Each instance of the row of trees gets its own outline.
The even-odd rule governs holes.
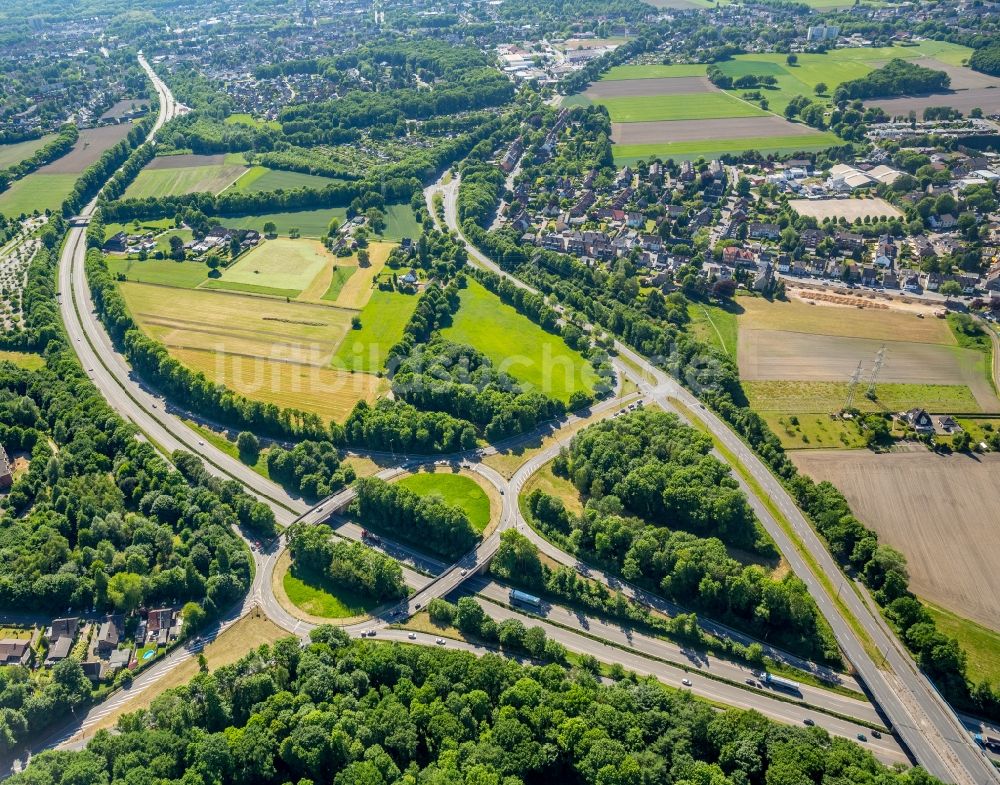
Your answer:
[[[571,785],[666,785],[670,783],[767,783],[771,785],[843,780],[859,785],[936,785],[937,781],[919,769],[901,771],[885,767],[854,741],[830,737],[824,730],[776,723],[753,711],[720,711],[682,691],[668,690],[654,682],[625,677],[621,668],[613,669],[614,683],[601,682],[591,657],[575,668],[529,666],[491,653],[480,657],[444,648],[352,641],[339,629],[324,625],[311,632],[308,645],[290,637],[253,651],[238,662],[194,677],[189,683],[158,696],[149,707],[121,718],[116,732],[99,731],[83,751],[51,751],[34,757],[28,770],[11,778],[12,785],[119,785],[134,780],[136,772],[153,772],[161,781],[224,785],[322,782],[337,785],[379,785],[405,783],[484,785],[555,782]],[[523,642],[533,645],[541,636],[526,629]],[[505,634],[517,638],[519,631],[511,624]]]
[[[55,138],[47,142],[30,156],[4,169],[0,169],[0,192],[6,190],[12,182],[21,178],[48,163],[68,153],[80,136],[77,127],[71,123],[60,128]]]
[[[61,212],[66,217],[76,214],[98,191],[130,156],[133,150],[143,143],[144,139],[155,124],[157,114],[155,104],[151,114],[131,127],[126,137],[107,150],[92,164],[85,169],[76,181],[73,189],[63,202]]]
[[[478,536],[467,515],[460,507],[449,505],[436,496],[422,497],[405,487],[372,477],[356,479],[355,486],[357,497],[354,506],[360,520],[369,525],[391,532],[393,537],[416,544],[421,548],[444,556],[450,559],[456,559],[471,549],[478,540]]]
[[[504,188],[505,178],[503,171],[492,163],[468,161],[461,166],[461,179],[457,202],[458,221],[463,224],[467,221],[473,221],[481,227],[487,227],[492,220]]]
[[[369,596],[380,601],[387,601],[407,596],[401,567],[397,561],[359,542],[352,542],[335,537],[333,530],[327,525],[298,525],[287,539],[294,566],[321,577],[340,587]]]

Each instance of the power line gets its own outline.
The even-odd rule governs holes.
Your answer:
[[[852,408],[857,386],[860,380],[862,372],[862,363],[860,360],[858,365],[850,379],[846,403],[844,408],[848,409]]]
[[[875,398],[877,378],[884,364],[886,349],[885,345],[882,345],[876,356],[876,359],[869,379],[869,383],[866,395],[870,400]]]

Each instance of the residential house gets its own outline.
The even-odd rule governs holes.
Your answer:
[[[800,238],[806,248],[814,249],[824,240],[826,236],[825,232],[819,229],[810,228],[803,230],[800,234]]]
[[[120,231],[107,240],[104,244],[104,250],[107,252],[124,253],[128,250],[127,236],[125,232]]]
[[[72,650],[73,640],[71,637],[61,637],[50,643],[44,665],[51,666],[67,658]]]
[[[758,266],[756,275],[753,284],[753,288],[758,291],[764,291],[772,284],[774,277],[773,266],[767,262],[761,262]]]
[[[752,239],[765,239],[776,240],[780,239],[780,229],[777,224],[769,223],[751,222],[748,227],[748,236]]]
[[[17,665],[26,666],[31,658],[31,652],[30,639],[19,639],[5,638],[0,640],[0,665],[6,666],[11,665]]]
[[[932,419],[925,409],[915,408],[908,411],[902,415],[902,419],[919,434],[926,434],[933,433],[934,428]]]
[[[108,616],[101,624],[98,630],[95,646],[97,652],[103,656],[114,650],[116,650],[122,638],[123,624],[123,618],[116,616]]]
[[[179,630],[176,623],[177,615],[173,609],[169,608],[153,609],[147,613],[145,638],[147,642],[154,642],[158,645],[165,645],[178,636]]]
[[[891,270],[887,270],[883,275],[883,287],[887,289],[899,289],[899,279],[896,273]]]
[[[10,488],[13,483],[13,473],[6,452],[0,444],[0,489]]]
[[[908,274],[903,279],[903,290],[914,293],[918,293],[922,292],[919,275],[915,274]]]
[[[843,231],[837,231],[834,236],[837,247],[843,250],[853,251],[864,247],[864,238],[860,235],[855,233]]]
[[[919,259],[930,258],[937,256],[932,245],[927,237],[922,235],[916,235],[912,238],[911,243],[914,255]]]
[[[939,231],[947,231],[957,227],[957,220],[950,212],[939,216],[931,216],[929,220],[931,227]]]
[[[730,246],[723,249],[723,262],[729,265],[745,267],[754,267],[756,264],[756,259],[753,253],[748,249]]]

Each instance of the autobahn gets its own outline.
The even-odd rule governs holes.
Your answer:
[[[166,454],[180,448],[203,457],[210,472],[238,480],[272,508],[279,523],[286,525],[298,522],[306,525],[323,521],[353,501],[353,490],[347,489],[311,507],[198,436],[155,393],[147,389],[118,354],[93,311],[84,268],[85,236],[82,226],[70,230],[59,267],[60,308],[70,340],[92,380],[113,407]],[[469,554],[425,581],[405,602],[385,610],[377,619],[347,628],[353,634],[374,629],[384,638],[401,636],[388,626],[411,614],[435,597],[449,596],[474,576],[496,552],[502,532],[514,526],[530,532],[518,510],[517,499],[524,482],[559,451],[559,441],[533,454],[509,480],[479,462],[493,447],[446,459],[477,472],[500,489],[503,503],[500,518],[493,532]],[[692,691],[731,705],[752,707],[780,721],[800,722],[808,716],[837,735],[854,736],[859,725],[722,680],[692,675]],[[674,685],[679,681],[677,667],[643,655],[634,644],[635,639],[650,647],[664,644],[659,639],[632,636],[633,652],[555,624],[546,624],[552,638],[573,650],[591,654],[606,662],[619,662],[640,673],[648,673]],[[274,569],[284,544],[281,539],[268,551],[252,549],[256,567],[254,581],[243,605],[207,637],[212,637],[257,606],[280,627],[303,636],[312,626],[285,610],[271,591]],[[634,378],[645,398],[671,409],[671,396],[698,405],[692,396],[623,345],[618,352],[645,372],[639,374],[620,358],[615,361],[619,373]],[[139,675],[132,689],[115,697],[80,720],[81,727],[125,698],[132,699],[138,690],[154,688],[159,677],[174,661],[169,660]],[[149,138],[178,110],[166,86],[143,58],[142,63],[160,96],[160,116]],[[399,464],[379,472],[383,479],[436,462],[431,459],[401,456]],[[839,712],[843,697],[824,690],[812,695],[820,710]],[[873,748],[887,762],[903,760],[903,751],[888,737]],[[600,416],[613,417],[622,404],[617,398],[597,404],[593,411]],[[177,650],[171,657],[195,656],[208,638]],[[483,604],[494,618],[516,612],[492,601]],[[470,246],[470,254],[479,264],[493,264]],[[81,214],[86,219],[96,209],[93,201]],[[663,649],[665,659],[678,658],[678,652]],[[568,554],[561,554],[562,560],[573,560]],[[421,583],[410,574],[410,583]],[[454,220],[454,196],[450,208]]]
[[[980,749],[976,747],[954,711],[900,645],[885,622],[861,596],[864,587],[849,585],[828,551],[789,494],[759,458],[719,417],[705,408],[691,392],[631,348],[615,340],[616,353],[630,362],[618,366],[649,396],[664,408],[675,409],[671,401],[678,401],[686,408],[686,418],[707,429],[757,484],[753,487],[734,471],[760,519],[797,575],[804,581],[835,634],[837,641],[916,760],[935,776],[960,785],[982,785],[989,782],[1000,782],[1000,775]],[[460,179],[456,174],[447,184],[442,181],[426,190],[427,201],[433,215],[433,194],[442,195],[446,227],[466,241],[470,261],[535,292],[534,288],[504,270],[464,238],[457,217],[457,198]],[[818,572],[848,588],[832,596]],[[768,503],[774,504],[792,529],[791,533],[775,518]],[[879,667],[869,651],[877,650],[886,661]],[[861,635],[857,633],[853,624],[860,625]]]

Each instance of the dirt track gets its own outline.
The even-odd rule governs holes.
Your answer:
[[[820,200],[798,199],[789,200],[789,206],[800,215],[804,216],[813,217],[821,221],[827,217],[839,218],[843,217],[849,222],[853,222],[856,218],[875,217],[902,217],[902,212],[882,198],[868,198],[864,199],[824,199]]]
[[[678,94],[694,94],[718,91],[706,77],[668,77],[666,78],[632,79],[595,82],[583,94],[593,101],[609,98],[646,96]]]
[[[978,107],[987,115],[1000,112],[1000,88],[975,88],[966,90],[956,90],[951,92],[917,96],[908,96],[891,99],[876,99],[865,101],[865,106],[879,106],[890,116],[904,115],[913,110],[920,114],[925,107],[949,106],[966,114],[972,109]]]
[[[806,450],[789,453],[798,467],[816,480],[829,479],[844,493],[858,517],[879,534],[881,540],[907,555],[911,579],[910,588],[921,597],[1000,631],[1000,594],[996,590],[996,576],[1000,574],[1000,548],[996,547],[997,511],[1000,507],[1000,454],[939,456],[924,450],[911,453],[876,454],[865,451]]]
[[[624,123],[613,123],[612,128],[612,139],[619,144],[642,144],[664,142],[696,141],[704,139],[741,139],[747,137],[758,137],[804,135],[816,133],[814,129],[802,124],[792,123],[773,115],[761,117],[730,118],[706,120],[684,120]]]

